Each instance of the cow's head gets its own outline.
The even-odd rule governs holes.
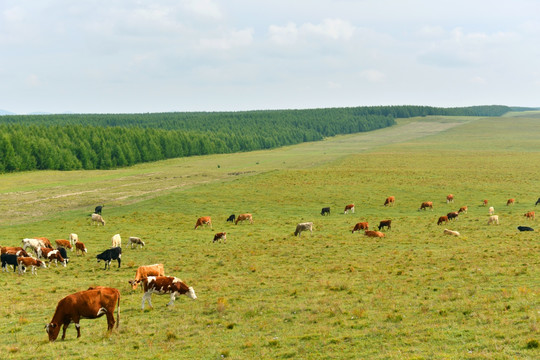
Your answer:
[[[45,268],[47,268],[47,265],[45,264],[46,263],[40,260],[37,260],[37,263],[38,267]]]
[[[128,281],[134,291],[136,289],[138,285],[138,281],[136,280],[130,280]]]
[[[52,342],[56,340],[58,336],[60,329],[60,325],[56,323],[50,323],[45,326],[45,328],[49,338],[49,341]]]
[[[189,291],[185,294],[189,297],[194,300],[198,298],[197,297],[193,288],[194,287],[189,287],[188,290]]]

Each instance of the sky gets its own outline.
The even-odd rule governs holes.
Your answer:
[[[228,111],[346,107],[386,105],[421,105],[447,107],[483,105],[540,107],[540,0],[454,0],[450,1],[416,0],[154,0],[0,0],[0,109],[18,114],[44,113],[138,113],[184,111]]]

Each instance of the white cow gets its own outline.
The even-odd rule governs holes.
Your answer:
[[[141,246],[139,247],[144,247],[145,245],[144,241],[143,241],[138,237],[130,237],[129,239],[132,250],[134,247],[134,246],[136,247]]]
[[[489,215],[493,215],[494,213],[494,207],[490,207],[489,210]]]
[[[450,230],[445,228],[443,233],[447,235],[460,236],[460,233],[457,231]]]
[[[92,224],[96,223],[98,226],[100,222],[104,227],[105,225],[105,221],[101,215],[93,213],[91,216]]]
[[[491,216],[490,216],[487,223],[488,225],[491,224],[495,224],[499,225],[499,219],[498,215],[493,215]]]
[[[32,249],[38,258],[42,256],[42,253],[41,248],[45,247],[43,243],[40,240],[31,238],[26,238],[22,239],[22,247],[25,251],[28,247]]]
[[[112,238],[112,246],[110,247],[121,247],[121,238],[120,234],[115,234]]]
[[[304,222],[306,223],[301,223],[297,224],[296,229],[294,233],[295,236],[300,236],[302,231],[306,231],[309,230],[312,234],[313,230],[313,222]]]
[[[68,240],[69,240],[72,246],[72,252],[74,247],[75,249],[75,243],[79,241],[78,236],[78,235],[74,233],[70,233],[69,236]]]

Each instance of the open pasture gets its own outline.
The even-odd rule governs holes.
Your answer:
[[[85,257],[70,252],[69,266],[38,269],[38,275],[1,273],[0,280],[3,290],[0,352],[10,359],[41,358],[242,359],[341,359],[362,358],[385,359],[530,359],[540,357],[540,248],[537,222],[525,218],[540,195],[540,120],[532,118],[505,117],[480,119],[422,118],[416,124],[431,124],[415,128],[410,119],[394,128],[264,152],[174,160],[113,171],[52,173],[48,181],[39,172],[2,176],[2,207],[11,211],[0,229],[0,245],[19,246],[22,237],[44,236],[54,240],[76,233],[89,250]],[[61,297],[94,285],[117,287],[121,293],[120,328],[107,336],[105,318],[81,321],[81,339],[71,324],[64,342],[49,343],[44,329]],[[142,292],[131,290],[128,281],[133,278],[138,265],[164,263],[166,274],[181,278],[197,292],[198,300],[180,296],[172,307],[165,307],[170,297],[153,295],[154,310],[141,311]],[[122,268],[114,261],[106,272],[94,256],[109,247],[115,233],[122,235]],[[368,221],[371,229],[385,218],[393,221],[384,238],[370,238],[351,231],[357,222]],[[467,204],[469,212],[444,225],[437,226],[437,218]],[[88,214],[102,202],[106,226],[90,225]],[[252,213],[254,223],[231,224],[224,221],[231,214]],[[313,221],[315,230],[294,238],[293,234],[297,222]],[[500,219],[500,225],[487,225],[488,209],[480,204],[486,198]],[[193,229],[198,216],[212,216],[213,228]],[[142,249],[129,249],[128,236],[139,236],[147,245]],[[227,231],[227,243],[212,243],[214,233]],[[386,196],[396,196],[395,207],[383,207]],[[534,226],[535,232],[518,233],[517,225]],[[423,201],[433,201],[433,210],[417,210]],[[355,203],[355,214],[343,214],[345,204]],[[460,237],[443,235],[444,228],[460,231]],[[332,207],[330,216],[320,216],[321,207]],[[453,193],[454,203],[446,204],[446,195]],[[505,206],[508,198],[516,198],[514,206]],[[117,197],[123,187],[133,189]],[[33,204],[17,204],[17,198]],[[413,131],[423,128],[443,131]],[[402,142],[399,127],[405,128]]]

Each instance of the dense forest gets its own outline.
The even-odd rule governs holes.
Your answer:
[[[394,125],[397,118],[433,115],[458,116],[500,116],[513,109],[495,105],[455,108],[441,108],[422,106],[390,106],[289,110],[246,111],[240,112],[206,112],[127,114],[68,114],[46,115],[0,115],[0,173],[43,169],[64,170],[87,169],[109,169],[133,165],[139,163],[187,156],[260,150],[318,140],[335,135],[369,131]]]

